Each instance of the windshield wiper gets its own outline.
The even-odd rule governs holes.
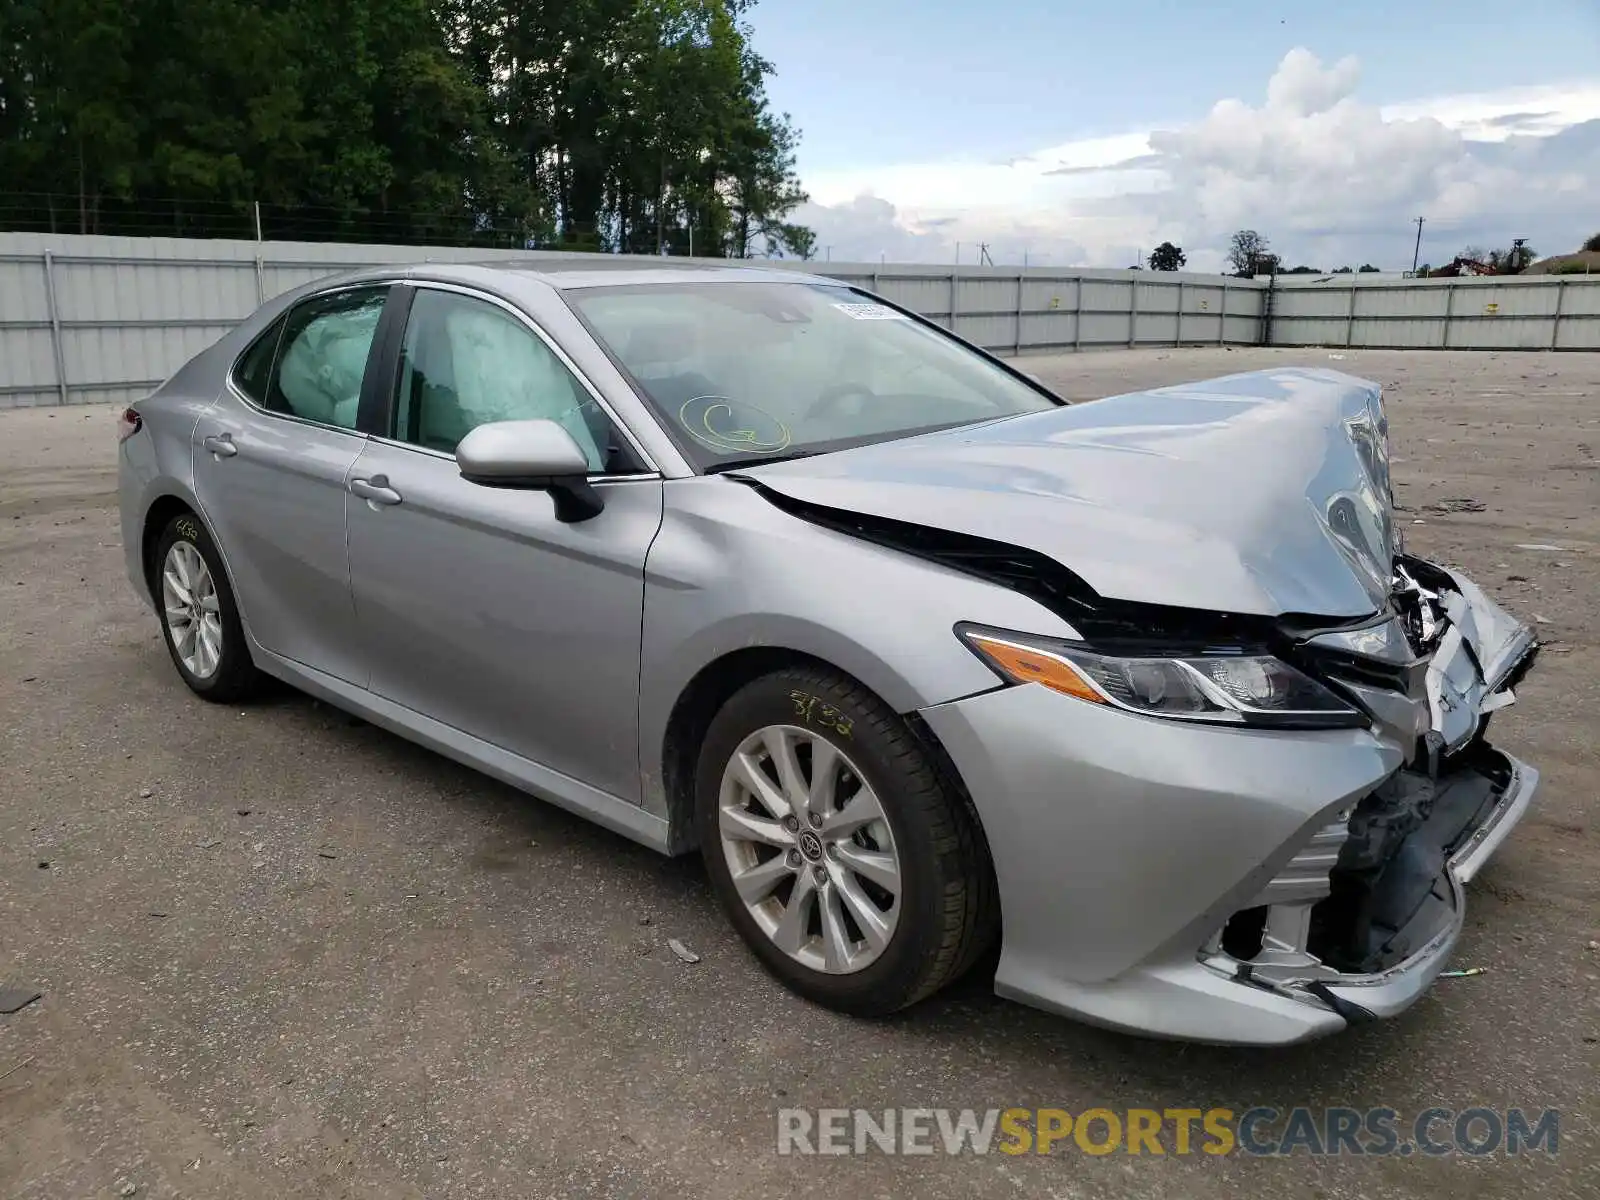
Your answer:
[[[711,474],[816,456],[820,451],[803,449],[761,456],[753,456],[714,464],[705,468],[704,473]]]

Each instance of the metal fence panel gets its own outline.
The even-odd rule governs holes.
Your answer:
[[[1357,319],[1347,328],[1351,339],[1348,344],[1356,347],[1371,346],[1385,346],[1397,348],[1434,349],[1443,348],[1440,340],[1448,328],[1440,321],[1424,318],[1412,318],[1382,319],[1369,317]],[[1327,338],[1326,344],[1344,345],[1344,332]],[[1274,326],[1274,342],[1281,341],[1276,320]]]
[[[1014,313],[998,314],[961,315],[958,332],[966,340],[991,351],[1008,351],[1015,348],[1017,340],[1017,318]]]
[[[1142,314],[1149,312],[1165,312],[1176,313],[1179,309],[1181,285],[1177,283],[1155,282],[1141,282],[1134,284],[1138,312]]]
[[[48,323],[49,317],[44,281],[42,254],[28,258],[8,259],[0,258],[0,329],[26,322]]]
[[[1121,281],[1083,280],[1079,308],[1086,313],[1128,313],[1132,311],[1132,289],[1129,284]]]
[[[1558,327],[1555,349],[1590,350],[1600,350],[1600,317],[1581,315],[1562,319]]]
[[[1558,277],[1560,285],[1560,310],[1564,317],[1600,316],[1600,274],[1591,281],[1587,278],[1562,280]]]
[[[1277,281],[1272,295],[1274,344],[1370,347],[1492,349],[1600,349],[1595,330],[1585,318],[1600,315],[1600,277],[1525,276],[1445,279],[1349,279]]]
[[[1530,316],[1498,316],[1481,320],[1465,321],[1458,317],[1450,327],[1451,348],[1468,349],[1516,349],[1537,350],[1550,349],[1555,332],[1553,319]]]
[[[367,263],[588,257],[457,247],[415,247],[0,233],[0,407],[137,399],[267,299],[316,279]],[[1204,275],[1159,275],[1113,270],[777,262],[760,265],[807,270],[872,290],[953,329],[969,340],[1000,353],[1177,343],[1258,342],[1261,282]]]
[[[1128,313],[1097,312],[1086,310],[1079,315],[1080,346],[1086,347],[1125,346],[1130,343],[1130,317]]]
[[[1178,343],[1178,322],[1176,312],[1162,313],[1147,313],[1141,310],[1138,320],[1134,326],[1136,345],[1162,345],[1171,346]]]
[[[0,407],[8,407],[8,402],[23,403],[15,398],[49,394],[49,399],[29,399],[27,403],[58,403],[50,327],[46,322],[26,327],[0,326]]]

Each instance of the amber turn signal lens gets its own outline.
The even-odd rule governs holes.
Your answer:
[[[976,634],[969,634],[968,638],[996,667],[1013,680],[1020,683],[1035,682],[1059,692],[1098,704],[1108,702],[1066,659],[1039,650]]]

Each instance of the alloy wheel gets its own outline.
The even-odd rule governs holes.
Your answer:
[[[161,579],[164,616],[170,638],[180,661],[191,674],[202,681],[216,674],[221,659],[223,642],[222,620],[215,581],[203,557],[194,545],[185,541],[176,541],[169,549],[163,563]]]
[[[725,768],[720,786],[718,820],[721,845],[736,891],[756,923],[780,950],[805,967],[831,975],[861,971],[880,957],[894,935],[901,907],[902,871],[893,835],[878,797],[846,753],[813,730],[774,724],[753,732],[738,745]]]

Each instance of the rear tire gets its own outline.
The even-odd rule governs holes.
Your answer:
[[[157,540],[149,568],[152,592],[169,654],[183,681],[196,695],[213,702],[237,702],[258,693],[264,678],[251,659],[235,599],[213,539],[194,513],[182,513],[172,519]]]
[[[942,777],[933,757],[896,713],[862,686],[823,668],[795,667],[764,676],[736,692],[713,719],[700,750],[696,778],[696,821],[708,875],[729,919],[764,966],[791,989],[826,1007],[857,1015],[884,1015],[911,1005],[953,982],[993,943],[999,926],[992,871],[974,813],[955,782]]]

